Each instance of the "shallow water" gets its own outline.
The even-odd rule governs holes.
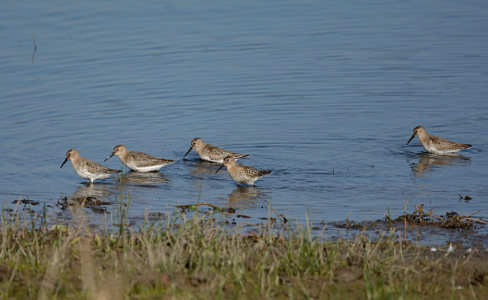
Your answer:
[[[420,203],[440,214],[451,211],[488,218],[487,154],[488,142],[488,35],[488,5],[484,1],[428,3],[421,1],[390,3],[379,1],[373,3],[332,1],[238,2],[216,1],[209,4],[198,1],[144,2],[125,1],[115,6],[109,1],[67,2],[6,1],[0,11],[0,151],[0,194],[8,207],[16,199],[27,198],[46,202],[52,222],[67,216],[54,205],[61,198],[89,194],[111,202],[115,211],[121,194],[130,198],[129,217],[139,223],[147,212],[166,212],[176,205],[205,201],[220,206],[232,206],[251,218],[245,222],[257,222],[271,210],[303,223],[307,213],[312,221],[377,220],[387,213],[396,216]],[[113,146],[123,143],[129,148],[178,161],[155,174],[128,174],[123,185],[114,177],[90,187],[85,186],[68,164],[59,169],[68,148],[77,148],[84,157],[100,162],[111,153]],[[214,173],[218,166],[198,161],[195,151],[182,160],[191,140],[198,135],[210,143],[251,156],[240,163],[274,170],[252,187],[238,189],[225,172]],[[423,125],[430,133],[475,146],[456,157],[442,157],[425,154],[416,137],[407,147],[406,143],[416,125]],[[104,164],[114,169],[123,166],[115,156]],[[471,201],[461,201],[459,195],[470,195]],[[93,213],[94,223],[100,214]]]

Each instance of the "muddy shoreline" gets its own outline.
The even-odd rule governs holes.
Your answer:
[[[426,210],[423,205],[419,205],[411,212],[405,211],[395,218],[386,213],[384,218],[372,221],[355,221],[347,218],[343,221],[322,221],[308,224],[313,236],[328,240],[351,239],[359,235],[364,235],[373,239],[385,233],[394,234],[399,241],[421,244],[427,246],[447,246],[451,244],[468,248],[488,249],[488,237],[486,233],[488,222],[474,214],[462,215],[452,211],[438,214],[432,210]],[[27,199],[14,200],[15,209],[9,208],[4,209],[5,213],[11,217],[16,214],[33,216],[37,218],[46,217],[48,210],[57,210],[57,216],[61,216],[54,223],[52,219],[41,221],[50,225],[69,225],[71,210],[78,209],[96,216],[103,216],[126,213],[129,208],[129,203],[113,203],[102,200],[95,196],[87,196],[85,197],[61,197],[53,204],[47,204],[43,201]],[[174,213],[187,214],[190,218],[194,213],[207,214],[217,218],[229,227],[241,226],[246,232],[255,232],[265,224],[270,223],[278,230],[291,230],[302,225],[282,214],[269,215],[268,218],[261,217],[257,218],[231,206],[219,207],[213,204],[204,202],[199,202],[175,206]],[[143,223],[163,222],[170,215],[166,212],[151,211],[136,220],[126,219],[127,224],[135,229]],[[94,222],[89,225],[94,228],[103,226]],[[111,230],[116,230],[117,224]],[[63,215],[68,217],[63,219]]]
[[[310,227],[296,228],[287,227],[289,220],[284,216],[271,217],[257,229],[242,232],[236,225],[232,228],[218,216],[223,213],[214,208],[196,213],[186,213],[171,221],[164,215],[153,215],[165,220],[140,227],[136,230],[124,221],[119,231],[105,232],[88,224],[84,208],[73,206],[66,206],[74,218],[72,224],[47,226],[4,213],[0,230],[0,297],[20,299],[50,299],[54,298],[89,299],[153,298],[170,297],[179,299],[196,298],[249,299],[272,298],[470,298],[488,298],[488,253],[486,248],[467,247],[456,243],[437,247],[421,245],[402,238],[395,230],[370,238],[362,231],[353,238],[330,240],[312,237]]]

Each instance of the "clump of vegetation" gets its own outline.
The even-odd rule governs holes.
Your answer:
[[[441,228],[450,229],[463,229],[472,228],[475,224],[479,223],[484,224],[488,224],[486,221],[473,217],[473,215],[465,216],[459,214],[455,212],[448,212],[444,215],[438,216],[434,215],[432,210],[425,212],[423,211],[424,205],[422,204],[416,206],[414,211],[411,214],[404,212],[404,214],[394,219],[392,219],[388,216],[385,217],[385,221],[396,224],[402,224],[407,223],[411,225],[425,225],[436,226]]]
[[[198,298],[254,299],[261,298],[418,298],[488,298],[488,262],[486,252],[480,249],[467,251],[458,247],[455,251],[447,251],[447,246],[433,253],[429,248],[403,242],[394,230],[373,241],[362,235],[353,240],[328,241],[320,238],[312,238],[310,226],[290,230],[285,226],[275,226],[284,216],[269,220],[253,233],[246,233],[238,227],[230,228],[224,225],[217,210],[203,216],[196,210],[191,218],[179,210],[151,224],[147,223],[136,230],[124,226],[126,212],[120,211],[120,230],[113,232],[84,226],[83,208],[68,207],[77,220],[71,225],[48,226],[36,216],[2,215],[0,233],[0,298],[37,299],[140,299],[171,297],[179,299]]]

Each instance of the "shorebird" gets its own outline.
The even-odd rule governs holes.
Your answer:
[[[175,161],[155,157],[145,153],[133,151],[128,150],[124,145],[118,145],[113,148],[112,154],[108,156],[105,160],[106,161],[115,155],[118,155],[123,164],[129,168],[134,171],[141,172],[147,172],[158,171],[164,166],[170,163],[172,163]]]
[[[112,174],[121,172],[121,170],[117,170],[108,168],[102,165],[95,162],[82,157],[76,149],[71,149],[67,151],[65,159],[61,165],[60,168],[69,160],[71,160],[73,168],[77,174],[81,177],[87,179],[89,179],[92,184],[96,179],[103,179],[108,177]]]
[[[205,143],[202,139],[197,137],[192,140],[190,147],[183,157],[185,157],[193,148],[197,152],[200,158],[207,161],[219,163],[223,163],[224,158],[227,156],[231,156],[236,160],[250,155],[246,154],[241,154],[229,151],[213,145]]]
[[[418,126],[413,129],[413,134],[409,140],[408,140],[407,144],[416,136],[418,136],[421,144],[428,152],[436,154],[451,154],[459,151],[465,149],[472,147],[472,145],[468,144],[462,144],[458,143],[439,137],[428,134],[424,127]]]
[[[252,167],[239,164],[236,161],[233,156],[228,156],[223,159],[223,164],[215,173],[215,174],[226,165],[229,174],[232,178],[238,185],[241,184],[254,185],[254,182],[265,175],[271,173],[271,170],[259,170]]]

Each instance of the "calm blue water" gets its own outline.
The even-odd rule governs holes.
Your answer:
[[[48,203],[50,219],[64,218],[65,214],[55,204],[59,198],[89,194],[116,204],[122,189],[116,177],[87,188],[68,164],[59,169],[68,148],[77,148],[84,157],[100,162],[109,155],[116,144],[178,161],[147,177],[128,178],[122,192],[131,198],[129,214],[134,220],[143,219],[145,212],[165,212],[177,205],[205,201],[221,206],[231,206],[252,217],[245,222],[258,222],[271,210],[303,223],[307,212],[313,221],[374,220],[383,217],[388,210],[394,216],[401,214],[406,203],[410,212],[417,203],[441,215],[450,210],[488,218],[488,129],[488,3],[484,1],[378,1],[366,3],[362,1],[181,1],[112,2],[96,1],[73,2],[3,1],[0,7],[0,196],[7,205],[21,197]],[[253,188],[238,189],[225,172],[214,175],[217,166],[200,162],[194,152],[182,160],[191,140],[198,136],[213,144],[252,156],[240,163],[274,170]],[[430,133],[475,146],[458,157],[448,158],[425,155],[417,139],[405,145],[416,125],[423,125]],[[113,169],[123,166],[115,156],[105,164]],[[471,201],[459,201],[459,194],[472,196]]]

